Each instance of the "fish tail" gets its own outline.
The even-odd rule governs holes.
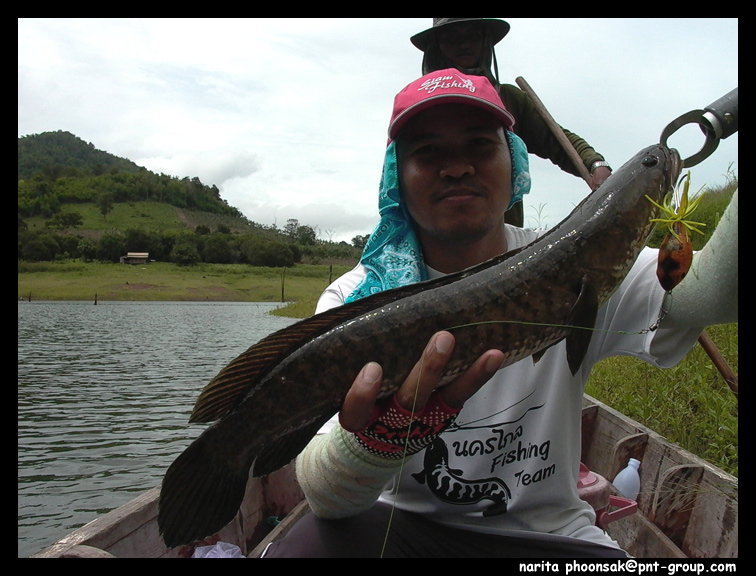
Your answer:
[[[241,462],[238,458],[234,459],[226,458],[201,436],[190,445],[169,467],[163,481],[159,500],[158,527],[167,547],[172,548],[202,539],[218,532],[234,518],[243,499],[249,475],[250,463]]]

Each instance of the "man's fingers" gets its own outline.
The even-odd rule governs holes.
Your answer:
[[[369,421],[379,391],[382,378],[382,369],[380,365],[374,362],[369,362],[359,373],[352,386],[347,393],[339,415],[339,420],[342,427],[349,431],[358,431],[363,429]]]
[[[406,410],[417,412],[424,408],[430,395],[437,386],[444,369],[454,349],[455,339],[451,333],[443,331],[433,334],[420,359],[396,394],[397,403]]]
[[[443,400],[450,408],[457,409],[461,408],[467,400],[475,394],[496,372],[501,366],[505,357],[504,353],[499,350],[490,350],[485,353],[463,374],[453,382],[442,388],[439,392]]]
[[[405,410],[417,413],[424,409],[430,396],[436,388],[454,349],[455,339],[451,333],[443,331],[433,335],[419,360],[401,387],[396,393],[396,400],[399,406]],[[363,430],[372,416],[383,375],[381,366],[373,361],[363,367],[346,396],[339,415],[340,424],[347,430],[354,432]],[[441,398],[449,408],[458,409],[487,382],[500,367],[504,359],[504,354],[498,350],[490,350],[485,353],[463,374],[440,390]]]

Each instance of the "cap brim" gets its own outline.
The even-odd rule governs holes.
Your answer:
[[[500,41],[506,36],[510,29],[509,23],[505,21],[496,19],[487,19],[469,18],[471,19],[459,20],[446,23],[440,26],[430,28],[411,37],[410,40],[412,44],[422,51],[425,51],[432,38],[434,33],[440,28],[468,21],[474,21],[481,22],[486,26],[490,33],[492,45],[496,45]]]

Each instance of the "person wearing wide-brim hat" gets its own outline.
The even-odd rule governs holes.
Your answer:
[[[422,74],[453,67],[465,73],[486,76],[497,89],[506,108],[514,115],[516,122],[513,130],[525,143],[529,152],[554,163],[567,173],[581,176],[572,161],[540,115],[528,96],[515,85],[499,83],[497,61],[494,48],[510,31],[510,24],[502,19],[486,18],[433,18],[432,27],[410,37],[413,45],[423,51]],[[565,134],[591,175],[591,188],[595,189],[610,175],[611,169],[603,156],[578,135],[565,129]],[[507,222],[522,227],[524,223],[523,202],[517,202],[507,213]]]

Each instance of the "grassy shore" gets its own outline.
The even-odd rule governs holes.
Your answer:
[[[302,317],[312,314],[317,296],[331,281],[351,268],[351,265],[299,265],[288,269],[259,267],[237,264],[222,265],[204,264],[184,267],[168,263],[153,262],[143,265],[132,265],[108,263],[85,263],[78,261],[59,261],[61,262],[18,263],[18,299],[45,300],[64,300],[165,301],[289,302],[296,305],[287,316]]]
[[[603,360],[594,367],[586,389],[587,393],[654,430],[668,439],[733,475],[738,477],[738,399],[701,346],[696,344],[680,363],[669,369],[661,370],[635,358],[627,357],[614,357]],[[738,323],[708,327],[706,331],[737,377],[738,371]]]
[[[187,268],[165,263],[151,263],[140,266],[69,261],[31,264],[18,263],[18,299],[48,300],[193,301],[288,302],[287,306],[277,309],[276,314],[303,319],[312,314],[318,296],[331,281],[350,269],[353,265],[298,265],[291,269],[259,268],[242,265],[219,265],[201,264]],[[670,370],[659,370],[633,358],[617,357],[604,360],[595,367],[586,390],[589,394],[660,433],[669,439],[733,475],[738,476],[738,401],[701,347],[696,345],[683,361]],[[738,324],[711,327],[707,331],[734,372],[738,373]]]

